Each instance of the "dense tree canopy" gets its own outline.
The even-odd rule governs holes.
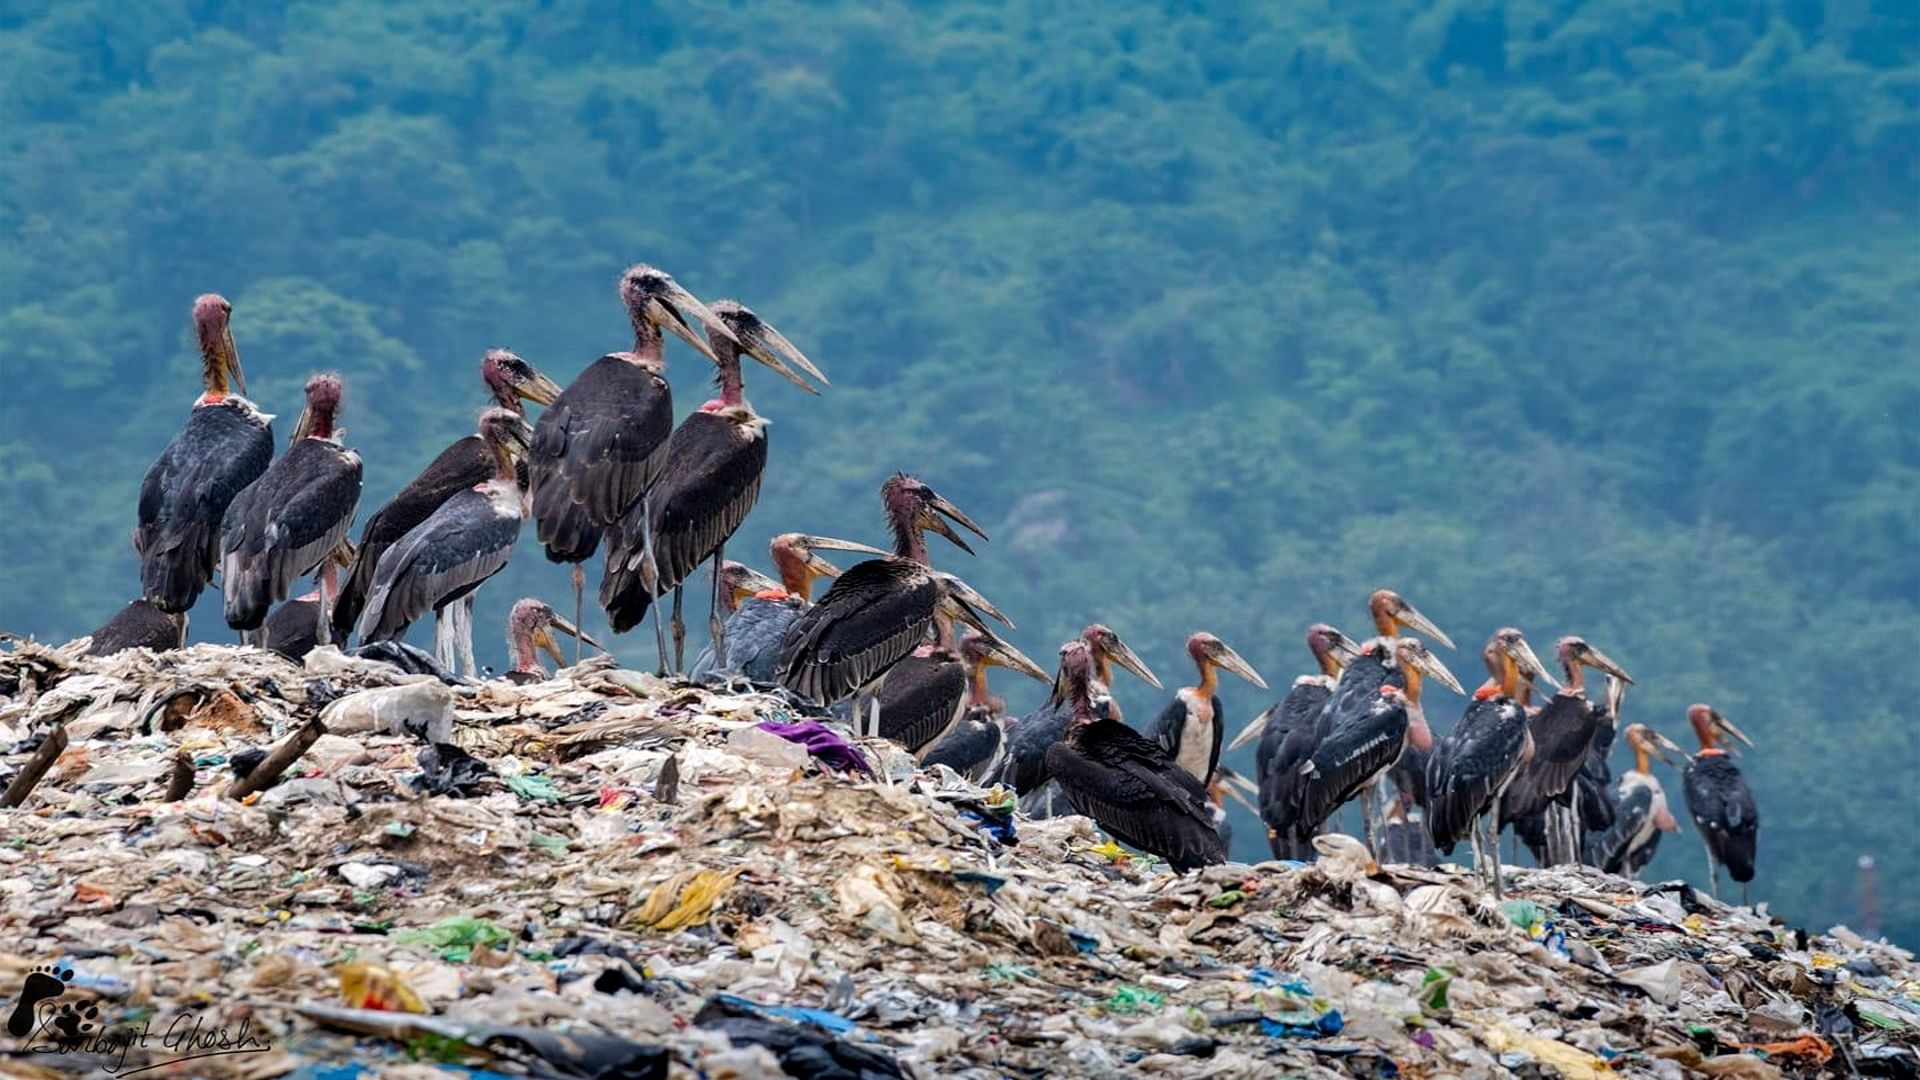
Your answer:
[[[139,588],[128,541],[138,480],[198,392],[186,310],[201,290],[228,294],[255,398],[289,424],[309,370],[346,374],[348,440],[366,455],[366,515],[474,419],[481,350],[506,344],[562,380],[627,337],[611,283],[626,262],[650,260],[708,300],[737,295],[783,329],[835,379],[820,401],[763,378],[754,396],[775,423],[768,489],[732,553],[754,557],[784,528],[875,538],[878,482],[896,467],[923,474],[994,533],[978,559],[940,555],[1008,609],[1034,657],[1096,616],[1134,640],[1163,675],[1185,676],[1178,646],[1191,629],[1213,629],[1280,684],[1307,665],[1300,631],[1318,618],[1358,631],[1370,587],[1397,586],[1467,646],[1511,622],[1540,642],[1581,632],[1640,677],[1627,712],[1683,738],[1685,705],[1710,700],[1762,741],[1744,760],[1764,811],[1759,892],[1795,920],[1854,920],[1854,857],[1879,856],[1886,929],[1919,940],[1914,647],[1920,636],[1920,375],[1920,7],[1886,0],[1394,0],[1384,3],[868,3],[640,5],[623,0],[254,4],[228,0],[22,0],[0,14],[0,428],[0,627],[59,639],[85,632]],[[481,594],[482,625],[498,626],[514,596],[567,592],[526,536],[517,563]],[[706,364],[677,346],[669,351],[682,411],[701,401]],[[1702,875],[1696,837],[1666,843],[1655,873]],[[198,609],[196,637],[227,640],[215,602]],[[1264,702],[1232,695],[1236,727]],[[635,634],[618,651],[637,664],[651,652]],[[1258,830],[1243,821],[1240,855],[1258,853]],[[1443,730],[1460,703],[1431,703]],[[1125,687],[1135,715],[1159,707]]]

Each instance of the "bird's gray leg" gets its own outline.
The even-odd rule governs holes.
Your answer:
[[[1748,892],[1750,883],[1741,882],[1742,907],[1750,907]]]
[[[675,587],[673,591],[673,600],[670,624],[670,631],[673,643],[674,663],[675,674],[682,670],[686,632],[682,614],[684,587]]]
[[[434,645],[435,659],[442,667],[452,670],[454,663],[451,620],[455,617],[445,608],[435,611],[435,636]]]
[[[1470,824],[1469,833],[1470,848],[1473,862],[1473,872],[1476,877],[1484,872],[1485,859],[1482,847],[1482,835],[1477,821]]]
[[[1363,819],[1363,839],[1370,853],[1377,859],[1379,854],[1375,847],[1375,805],[1378,785],[1380,781],[1376,778],[1368,783],[1362,790],[1360,811]]]
[[[574,607],[574,627],[582,627],[583,607],[583,597],[585,580],[584,563],[575,562],[571,572],[571,580],[575,602]],[[582,642],[577,635],[573,644],[575,666],[581,662]]]
[[[473,632],[475,593],[470,593],[460,601],[461,608],[459,645],[461,661],[465,669],[464,674],[471,678],[478,678],[478,672],[473,643]]]
[[[712,563],[712,587],[710,599],[709,628],[714,656],[718,659],[724,656],[724,629],[723,622],[717,614],[722,592],[721,573],[724,555],[724,540],[716,547]]]
[[[1710,849],[1707,854],[1709,869],[1710,892],[1714,899],[1718,901],[1718,865]]]
[[[649,607],[654,627],[659,670],[658,674],[665,675],[667,666],[667,647],[659,611],[658,595],[659,569],[654,557],[654,541],[651,528],[650,495],[643,495],[641,500],[642,540],[643,558],[651,574],[648,585],[650,602]]]
[[[1493,854],[1492,863],[1492,884],[1496,901],[1503,899],[1503,890],[1500,855],[1499,851],[1497,830],[1499,821],[1500,799],[1496,796],[1488,813],[1490,839],[1494,842],[1490,845]]]
[[[318,595],[318,623],[315,640],[317,646],[324,646],[330,644],[330,628],[329,611],[325,585],[323,580],[320,584]]]

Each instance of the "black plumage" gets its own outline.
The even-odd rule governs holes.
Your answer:
[[[965,709],[968,680],[967,670],[959,657],[941,648],[923,648],[896,664],[875,694],[881,711],[878,735],[917,753],[943,735],[956,722]]]
[[[262,475],[234,498],[222,525],[222,569],[226,622],[236,630],[256,630],[262,625],[272,605],[287,597],[295,580],[311,572],[340,546],[350,527],[361,490],[362,470],[359,455],[330,439],[331,406],[324,406],[325,420],[316,425],[316,434],[298,439]],[[309,382],[310,413],[323,390],[314,389],[320,378]],[[334,403],[339,399],[337,381],[330,390]]]
[[[911,560],[890,558],[863,561],[841,575],[819,602],[799,615],[784,638],[778,666],[779,679],[788,689],[822,704],[835,703],[884,675],[918,646],[932,625],[942,590],[929,569]]]
[[[787,595],[778,598],[757,596],[746,599],[725,621],[721,647],[725,656],[717,656],[711,645],[696,661],[690,674],[697,680],[709,674],[740,675],[757,684],[775,684],[781,646],[789,630],[806,606],[798,596]]]
[[[1092,719],[1072,724],[1065,738],[1051,747],[1046,756],[1047,768],[1077,813],[1091,818],[1122,843],[1165,859],[1178,871],[1226,861],[1226,850],[1215,827],[1214,808],[1202,783],[1172,761],[1159,745],[1114,720]]]
[[[1753,794],[1740,770],[1724,751],[1712,750],[1693,755],[1685,768],[1683,790],[1690,814],[1714,862],[1726,868],[1734,881],[1744,884],[1750,882],[1754,876],[1759,815]]]
[[[671,389],[660,373],[660,361],[646,359],[636,352],[604,355],[580,373],[536,422],[529,458],[531,497],[538,538],[554,561],[583,562],[597,548],[602,531],[618,522],[656,480],[663,465],[667,442],[672,432]]]
[[[423,522],[450,497],[489,481],[496,465],[482,437],[475,433],[451,443],[413,480],[366,521],[358,544],[358,554],[343,582],[330,616],[336,637],[343,642],[353,632],[370,594],[379,560],[390,547]],[[529,479],[524,459],[515,466],[522,485]]]
[[[400,638],[415,619],[464,598],[507,564],[521,528],[521,501],[516,482],[497,478],[480,487],[455,494],[382,555],[359,627],[360,640],[367,643]]]
[[[300,662],[319,644],[318,623],[320,614],[318,595],[314,594],[293,599],[281,604],[270,613],[264,624],[266,648],[294,662]]]
[[[1372,639],[1343,671],[1312,719],[1295,722],[1268,761],[1270,789],[1262,795],[1262,814],[1276,843],[1286,841],[1286,850],[1296,850],[1319,832],[1327,817],[1381,770],[1391,765],[1404,746],[1409,718],[1405,710],[1374,709],[1383,686],[1404,692],[1407,677],[1393,653],[1394,639]],[[1322,751],[1336,732],[1342,732],[1335,744]]]
[[[1599,711],[1578,688],[1569,688],[1557,693],[1528,721],[1535,748],[1533,756],[1514,778],[1500,806],[1503,826],[1521,817],[1543,813],[1550,804],[1569,805],[1573,781],[1587,762]]]
[[[1196,704],[1185,690],[1177,693],[1148,726],[1146,736],[1159,744],[1169,756],[1190,766],[1200,764],[1204,753],[1204,765],[1196,774],[1197,778],[1211,777],[1219,763],[1223,741],[1225,711],[1217,694],[1209,695],[1206,700],[1207,718],[1203,726],[1197,722]],[[1202,740],[1192,747],[1184,745],[1189,737]]]
[[[1455,729],[1437,742],[1426,770],[1427,795],[1426,822],[1436,848],[1450,854],[1459,840],[1469,838],[1472,829],[1496,804],[1530,754],[1531,737],[1525,711],[1512,697],[1484,691],[1476,695]]]
[[[245,399],[229,396],[210,403],[196,404],[186,422],[146,473],[141,486],[134,546],[140,558],[143,594],[164,612],[186,612],[211,580],[219,560],[223,520],[236,496],[266,472],[274,455],[270,419]]]
[[[630,508],[614,532],[599,599],[615,632],[624,632],[644,620],[652,598],[679,587],[739,529],[757,499],[767,459],[766,424],[746,408],[692,413],[670,436],[664,452],[665,468],[645,503],[650,515],[654,557],[660,571],[654,576],[644,564],[640,507]]]
[[[989,706],[970,705],[947,733],[927,749],[921,760],[923,766],[943,765],[974,782],[981,783],[998,767],[1005,744],[1004,731],[1000,720]],[[883,721],[886,715],[883,707]]]
[[[1588,833],[1584,855],[1587,863],[1610,873],[1634,876],[1651,861],[1657,850],[1660,833],[1653,819],[1656,808],[1665,803],[1657,785],[1627,782],[1625,775],[1621,787],[1611,801],[1613,824],[1606,829]]]
[[[185,613],[169,613],[152,601],[143,598],[130,602],[99,628],[92,632],[86,656],[108,656],[132,648],[147,648],[157,652],[177,648],[184,644],[186,617]]]

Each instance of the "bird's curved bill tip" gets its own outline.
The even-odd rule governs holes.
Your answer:
[[[1552,676],[1524,638],[1518,638],[1508,649],[1527,679],[1543,681],[1557,692],[1562,686]]]
[[[937,514],[929,514],[924,520],[924,527],[933,532],[945,538],[965,552],[970,555],[976,554],[974,550],[948,523],[946,519]]]
[[[1411,605],[1403,603],[1401,609],[1392,616],[1397,622],[1421,636],[1430,639],[1448,649],[1455,649],[1454,642],[1429,619]]]
[[[1754,748],[1757,744],[1737,726],[1716,712],[1714,716],[1716,725],[1727,734],[1750,748]]]
[[[545,375],[536,373],[533,377],[515,387],[516,394],[523,399],[544,406],[552,405],[561,394],[562,388],[553,380]]]
[[[1231,648],[1223,643],[1217,643],[1210,651],[1211,658],[1215,664],[1264,690],[1268,688],[1264,680],[1254,668]]]
[[[607,651],[604,645],[583,631],[569,620],[556,614],[551,621],[554,629],[573,637],[585,644],[603,652]]]
[[[1163,688],[1163,684],[1134,651],[1116,636],[1109,652],[1110,659],[1125,670],[1133,674],[1158,690]]]
[[[1050,682],[1052,676],[1011,644],[995,638],[989,641],[987,648],[987,655],[1000,665],[1041,682]]]
[[[1436,680],[1456,694],[1466,697],[1466,691],[1457,678],[1440,660],[1429,652],[1416,658],[1416,664],[1424,674]]]
[[[967,515],[951,502],[943,497],[934,495],[931,505],[935,511],[975,534],[984,541],[990,539],[984,530]]]
[[[843,551],[873,555],[879,557],[889,557],[891,552],[863,543],[835,538],[818,536],[806,536],[803,542],[808,549],[821,549]],[[839,573],[828,564],[823,564],[834,573]]]

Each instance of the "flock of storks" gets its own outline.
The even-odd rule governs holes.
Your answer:
[[[598,599],[616,634],[652,618],[663,670],[670,665],[660,601],[671,591],[672,670],[684,663],[681,588],[710,560],[709,644],[689,673],[698,680],[744,680],[907,747],[922,763],[1014,789],[1029,816],[1072,810],[1092,818],[1116,839],[1185,869],[1226,860],[1225,797],[1255,808],[1278,858],[1313,859],[1313,839],[1357,799],[1363,835],[1382,860],[1430,863],[1464,839],[1498,891],[1501,832],[1510,826],[1542,865],[1582,863],[1633,874],[1651,858],[1660,833],[1677,827],[1650,759],[1677,762],[1678,746],[1641,723],[1623,729],[1634,766],[1616,779],[1608,766],[1629,673],[1578,636],[1557,641],[1558,682],[1515,628],[1497,630],[1481,652],[1490,678],[1470,695],[1425,642],[1454,647],[1438,627],[1390,589],[1369,598],[1375,636],[1361,643],[1322,623],[1305,634],[1315,667],[1230,744],[1257,742],[1254,782],[1221,766],[1226,711],[1217,693],[1221,671],[1266,688],[1255,668],[1212,634],[1194,633],[1186,646],[1198,672],[1141,734],[1126,724],[1111,688],[1116,665],[1157,688],[1162,684],[1112,629],[1094,624],[1062,647],[1045,704],[1014,720],[986,683],[995,665],[1047,681],[1047,673],[994,633],[992,622],[1012,625],[983,595],[930,562],[928,531],[972,553],[955,525],[985,539],[976,523],[919,479],[896,473],[881,488],[891,548],[790,532],[772,541],[773,579],[723,557],[725,545],[755,504],[767,457],[766,423],[744,399],[742,357],[749,357],[813,394],[827,378],[785,337],[737,301],[703,305],[664,271],[637,264],[618,283],[635,334],[631,350],[602,355],[563,390],[508,350],[488,350],[480,368],[493,407],[348,540],[361,490],[361,460],[340,438],[341,379],[313,375],[288,449],[275,458],[269,417],[249,400],[224,298],[200,296],[192,314],[204,361],[204,391],[141,485],[135,541],[143,594],[93,635],[91,652],[185,644],[187,610],[219,571],[226,620],[248,643],[298,659],[318,644],[361,641],[354,652],[454,678],[477,676],[471,644],[473,593],[507,564],[528,515],[548,559],[572,565],[573,619],[532,598],[515,604],[507,627],[515,679],[545,678],[535,648],[564,663],[554,630],[599,647],[580,627],[587,560],[606,548]],[[1722,738],[1751,742],[1715,709],[1696,704],[1688,716],[1701,745],[1684,763],[1686,801],[1707,846],[1715,892],[1722,865],[1743,885],[1752,878],[1758,821],[1752,796]],[[669,332],[716,365],[719,393],[676,427],[663,350]],[[1450,733],[1436,739],[1422,705],[1429,681],[1470,699]],[[409,625],[431,612],[437,629],[433,656],[403,644]],[[821,549],[872,555],[841,573]],[[295,583],[312,573],[315,590],[289,601]],[[1589,695],[1588,670],[1605,677],[1598,700]],[[524,402],[546,406],[529,427]]]

